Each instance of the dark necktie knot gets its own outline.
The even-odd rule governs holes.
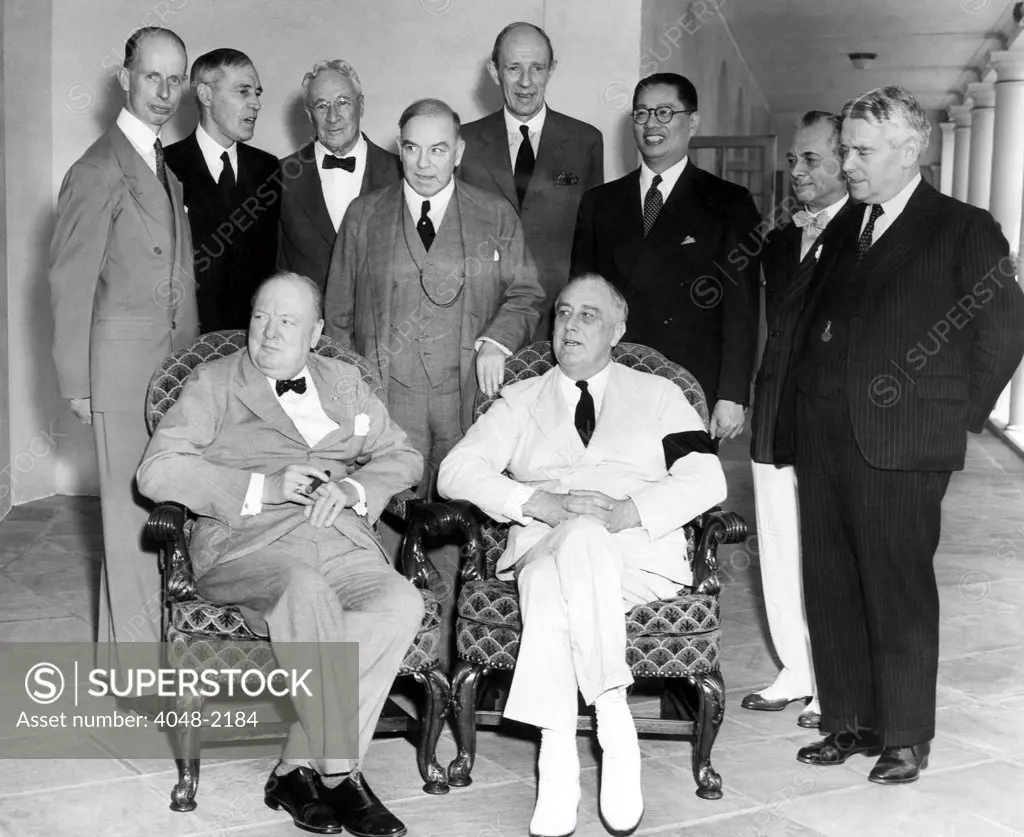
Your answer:
[[[429,251],[436,236],[436,231],[429,215],[431,204],[429,200],[423,200],[421,207],[421,215],[417,223],[416,228],[425,249]]]
[[[322,168],[326,170],[338,168],[343,169],[350,173],[354,173],[356,166],[356,158],[352,156],[342,158],[331,154],[326,154],[323,159]]]
[[[281,396],[290,391],[293,391],[300,396],[306,392],[306,381],[304,376],[294,379],[280,380],[276,381],[275,387],[277,395]]]
[[[596,421],[595,404],[587,382],[583,379],[575,384],[580,390],[580,397],[576,407],[574,419],[575,426],[584,446],[588,446],[595,429]]]
[[[644,198],[643,221],[645,238],[648,236],[663,206],[664,202],[659,186],[663,181],[661,175],[656,174],[653,178],[651,184]]]

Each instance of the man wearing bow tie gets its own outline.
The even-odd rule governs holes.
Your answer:
[[[191,68],[191,83],[199,105],[200,121],[192,135],[166,149],[166,163],[182,181],[195,250],[195,267],[201,332],[248,327],[252,296],[260,282],[275,272],[280,204],[280,179],[278,161],[273,155],[245,144],[253,138],[263,88],[250,58],[238,50],[223,47],[198,57]]]
[[[281,669],[315,668],[313,694],[292,698],[298,719],[264,791],[269,805],[286,810],[300,829],[323,834],[351,833],[368,837],[399,837],[406,829],[370,791],[360,768],[391,685],[423,616],[423,596],[389,564],[372,526],[392,496],[416,483],[422,471],[422,459],[353,366],[311,353],[323,329],[319,288],[309,278],[283,273],[263,282],[253,303],[247,350],[198,366],[156,430],[138,472],[140,490],[156,502],[181,502],[199,516],[190,546],[199,594],[210,601],[239,607],[253,631],[269,638]],[[340,662],[335,649],[348,642],[359,643],[359,684],[351,682],[349,668]]]
[[[757,517],[757,532],[763,594],[772,642],[783,667],[772,685],[746,696],[741,705],[748,710],[777,711],[796,701],[811,701],[797,720],[801,727],[815,728],[821,714],[816,697],[802,587],[796,478],[792,464],[777,461],[774,449],[775,423],[785,375],[792,351],[793,330],[803,307],[825,228],[848,204],[847,186],[838,155],[840,120],[836,115],[812,110],[798,121],[788,159],[795,197],[804,205],[789,224],[768,233],[762,255],[765,284],[767,339],[756,381],[751,416],[751,453]]]
[[[365,105],[360,78],[347,62],[338,59],[318,62],[304,77],[302,83],[303,102],[316,134],[314,140],[280,162],[283,185],[278,268],[312,278],[324,290],[333,247],[347,208],[356,197],[401,181],[401,167],[397,157],[374,144],[359,129]]]
[[[625,340],[649,345],[686,369],[701,383],[711,411],[711,436],[730,440],[742,432],[756,353],[760,238],[755,229],[760,218],[749,191],[698,169],[688,158],[689,141],[699,126],[697,91],[688,79],[673,73],[658,73],[639,81],[633,96],[633,134],[642,159],[640,168],[615,181],[588,191],[580,204],[573,244],[571,273],[596,272],[612,281],[625,296],[633,313]]]
[[[854,755],[880,756],[867,778],[877,784],[914,782],[928,765],[935,729],[939,631],[939,600],[933,563],[940,537],[941,503],[953,471],[964,468],[968,432],[978,433],[1024,354],[1024,302],[1006,240],[989,213],[942,195],[921,179],[919,159],[928,147],[931,128],[924,110],[909,92],[896,86],[873,90],[845,104],[840,146],[851,198],[862,203],[828,225],[806,309],[799,322],[776,433],[775,456],[796,455],[805,599],[824,738],[798,751],[800,762],[822,766],[841,764]],[[796,419],[783,421],[783,409]]]
[[[198,333],[191,238],[179,180],[166,166],[160,131],[176,112],[187,84],[185,44],[170,30],[153,27],[137,30],[128,40],[118,78],[126,99],[114,125],[69,169],[60,190],[51,251],[50,287],[54,322],[54,357],[60,390],[77,418],[93,426],[97,448],[104,536],[104,556],[99,609],[99,642],[159,641],[160,583],[156,554],[142,551],[142,534],[149,512],[135,491],[134,474],[149,438],[143,411],[149,378],[167,355],[192,343]]]
[[[603,137],[595,127],[549,108],[545,101],[546,88],[557,66],[548,34],[532,23],[518,22],[506,26],[497,36],[487,68],[490,76],[501,91],[505,107],[463,127],[462,134],[467,147],[457,174],[461,180],[504,197],[520,217],[527,246],[536,263],[548,303],[532,340],[546,340],[551,338],[553,302],[568,280],[573,231],[579,203],[585,191],[603,183]]]

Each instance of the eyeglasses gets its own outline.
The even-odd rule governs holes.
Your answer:
[[[641,125],[646,124],[649,120],[650,114],[654,114],[658,122],[665,124],[669,123],[676,114],[689,114],[694,112],[687,110],[674,110],[667,106],[661,106],[654,109],[650,109],[641,107],[634,110],[632,116],[634,123]]]

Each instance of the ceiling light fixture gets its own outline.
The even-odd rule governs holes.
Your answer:
[[[871,67],[877,58],[877,53],[861,52],[851,53],[848,56],[853,66],[859,70],[865,70]]]

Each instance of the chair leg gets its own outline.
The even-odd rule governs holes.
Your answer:
[[[720,776],[711,765],[711,751],[723,720],[725,703],[724,683],[720,670],[713,671],[688,677],[687,681],[696,691],[698,702],[695,730],[695,744],[693,758],[693,774],[698,787],[696,794],[703,799],[720,799],[722,795],[722,781]]]
[[[421,736],[417,748],[417,760],[419,771],[425,783],[423,789],[426,793],[439,795],[449,793],[448,779],[447,774],[437,761],[436,754],[437,743],[447,715],[451,697],[450,686],[445,674],[435,667],[426,671],[413,673],[414,679],[424,687],[426,694],[426,700],[422,714]]]
[[[189,695],[178,697],[174,702],[173,714],[175,722],[172,731],[175,747],[175,758],[178,770],[178,781],[172,790],[170,809],[176,812],[188,812],[196,809],[197,805],[195,798],[198,788],[200,772],[200,742],[201,726],[190,724],[193,712],[201,713],[203,701],[201,697]]]
[[[476,704],[477,692],[481,676],[486,674],[485,667],[463,660],[458,660],[452,679],[452,695],[453,727],[457,751],[456,757],[448,766],[448,777],[450,785],[454,787],[466,787],[472,783],[471,774],[475,759],[476,743]]]

